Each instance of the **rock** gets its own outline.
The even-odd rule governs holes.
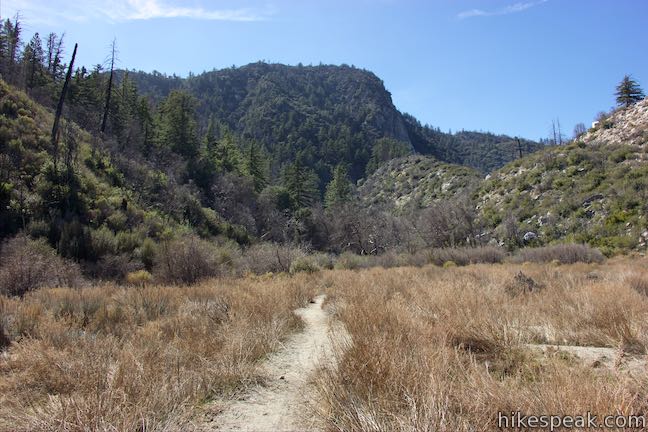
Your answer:
[[[538,238],[537,234],[534,232],[529,231],[524,234],[523,239],[525,242],[529,242]]]
[[[592,202],[600,200],[604,198],[605,197],[601,194],[595,194],[584,200],[582,206],[585,207],[589,206]]]

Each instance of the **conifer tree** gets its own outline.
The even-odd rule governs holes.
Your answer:
[[[233,134],[229,131],[225,131],[220,139],[216,143],[214,148],[216,164],[221,169],[230,172],[241,173],[241,168],[242,158],[240,150],[235,141]]]
[[[317,189],[317,178],[315,174],[311,169],[307,168],[302,159],[301,155],[298,155],[293,163],[287,166],[284,171],[283,178],[284,187],[288,190],[290,196],[293,203],[296,208],[302,208],[310,206],[316,200],[318,192]]]
[[[625,75],[623,79],[617,87],[615,95],[616,95],[616,101],[619,106],[623,106],[628,107],[632,105],[637,102],[641,101],[645,96],[637,81],[633,80],[630,75]]]
[[[168,147],[177,153],[190,159],[198,156],[199,144],[196,131],[197,127],[195,116],[196,102],[194,98],[184,91],[173,90],[162,104],[160,124],[161,128],[161,138],[162,144]]]
[[[265,165],[260,148],[256,142],[251,142],[247,151],[245,162],[245,166],[246,174],[252,178],[255,191],[260,192],[267,184],[265,172]]]
[[[23,55],[23,61],[25,68],[25,80],[26,86],[30,89],[41,85],[44,83],[43,78],[43,71],[44,53],[39,33],[35,33],[31,40],[26,46]]]
[[[334,207],[349,201],[351,197],[352,190],[352,186],[348,176],[347,170],[345,166],[341,164],[336,166],[333,174],[333,178],[327,186],[325,197],[325,206],[328,208]]]

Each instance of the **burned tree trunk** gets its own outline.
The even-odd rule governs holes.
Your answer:
[[[76,54],[77,50],[78,44],[75,44],[72,56],[68,69],[63,87],[61,92],[56,111],[52,131],[51,140],[51,144],[53,149],[54,155],[54,165],[56,170],[56,166],[58,158],[58,135],[60,119],[63,109],[65,99],[71,77]]]
[[[114,73],[115,51],[115,40],[113,40],[111,47],[111,51],[110,72],[107,90],[106,97],[105,105],[101,127],[101,135],[105,132],[110,104],[112,89]]]

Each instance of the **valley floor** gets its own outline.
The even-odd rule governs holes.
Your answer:
[[[267,276],[205,282],[197,286],[131,288],[107,286],[76,290],[56,289],[33,292],[22,299],[2,298],[0,306],[2,328],[12,343],[0,357],[0,431],[55,430],[226,430],[481,431],[498,430],[498,413],[519,412],[523,415],[619,415],[627,417],[648,411],[646,351],[648,344],[648,261],[644,258],[615,258],[600,264],[547,265],[533,264],[504,264],[443,268],[434,266],[321,271],[310,274]]]

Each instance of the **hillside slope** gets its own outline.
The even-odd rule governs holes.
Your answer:
[[[358,194],[363,203],[369,206],[382,206],[399,210],[409,207],[414,208],[424,208],[435,202],[450,198],[465,191],[475,188],[481,180],[480,173],[470,168],[441,162],[429,156],[415,155],[392,160],[381,167],[358,186]]]
[[[128,170],[117,165],[106,145],[73,123],[63,119],[58,147],[51,146],[50,134],[54,114],[0,79],[0,238],[8,237],[22,231],[34,238],[43,238],[62,256],[84,263],[86,271],[98,277],[121,278],[128,271],[152,266],[151,256],[145,256],[155,243],[186,233],[198,233],[206,237],[223,234],[232,236],[236,230],[217,215],[214,210],[203,207],[195,190],[177,183],[170,171],[163,172],[129,153]]]
[[[558,240],[585,242],[602,248],[608,253],[635,248],[645,248],[648,236],[648,117],[646,113],[648,102],[645,100],[629,108],[617,110],[603,123],[570,145],[550,148],[514,162],[489,176],[477,193],[478,207],[497,241],[518,245],[527,231],[538,235],[537,242],[548,243]]]

